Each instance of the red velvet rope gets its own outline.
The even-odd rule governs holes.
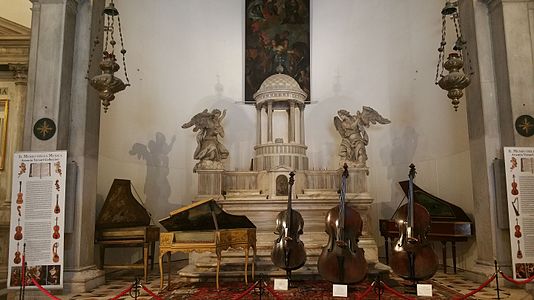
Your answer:
[[[281,297],[272,289],[265,283],[265,286],[266,288],[271,294],[273,296],[278,300],[282,300],[283,298]]]
[[[503,277],[505,279],[515,284],[525,284],[531,282],[533,279],[534,281],[534,275],[524,280],[518,281],[520,280],[516,280],[502,272],[503,271],[499,271],[499,272]]]
[[[469,293],[457,298],[454,298],[454,300],[462,300],[467,298],[473,295],[481,290],[485,287],[492,281],[495,279],[496,275],[496,273],[494,273],[489,279],[484,282],[481,286],[474,290]]]
[[[356,294],[356,299],[364,299],[364,297],[365,297],[370,293],[372,289],[375,284],[375,282],[374,282],[360,295]]]
[[[390,287],[382,281],[381,282],[385,289],[397,296],[401,298],[411,300],[415,300],[415,298],[413,298],[405,296],[394,289]]]
[[[126,289],[124,290],[119,294],[111,299],[112,300],[117,300],[121,297],[127,294],[132,289],[133,285],[131,285]]]
[[[238,300],[243,298],[244,296],[249,294],[258,284],[258,282],[257,282],[252,285],[246,290],[241,294],[233,298],[233,300]]]
[[[144,291],[145,290],[151,297],[152,295],[153,299],[157,300],[161,300],[163,299],[159,297],[159,296],[154,293],[144,285],[141,285]]]
[[[30,278],[34,285],[42,292],[51,299],[56,300],[61,300],[61,299],[54,296],[48,291],[41,286],[33,277],[34,276],[30,276]]]

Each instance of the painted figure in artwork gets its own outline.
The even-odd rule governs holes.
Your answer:
[[[193,132],[198,132],[196,137],[197,145],[194,155],[194,159],[199,160],[194,169],[195,172],[198,169],[223,169],[222,160],[227,158],[229,154],[228,150],[225,147],[219,140],[219,135],[222,139],[224,136],[224,130],[221,123],[225,116],[226,110],[222,112],[218,109],[214,109],[210,112],[206,109],[192,117],[190,121],[182,125],[182,128],[189,128],[194,126]]]
[[[369,139],[366,129],[372,124],[380,123],[381,124],[389,124],[391,121],[383,117],[371,107],[363,106],[362,111],[357,111],[353,116],[346,110],[338,110],[338,116],[334,116],[334,123],[337,130],[340,134],[342,139],[341,141],[339,153],[341,166],[346,163],[351,167],[366,167],[367,156],[366,151],[366,146],[368,145]]]

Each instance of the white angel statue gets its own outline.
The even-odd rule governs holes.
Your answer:
[[[334,116],[334,123],[337,130],[340,134],[342,138],[340,146],[339,155],[341,159],[340,164],[346,163],[350,166],[355,167],[365,167],[367,159],[366,148],[364,148],[368,145],[369,139],[366,129],[372,124],[380,123],[381,124],[389,124],[391,121],[383,117],[371,107],[363,106],[362,111],[357,111],[355,115],[351,115],[347,110],[338,110],[338,116]]]
[[[182,128],[189,128],[194,126],[193,131],[198,132],[196,137],[197,143],[197,147],[194,153],[194,159],[199,160],[194,169],[195,172],[198,169],[223,169],[222,160],[228,157],[229,153],[223,144],[219,142],[218,137],[224,137],[224,130],[221,123],[226,114],[226,109],[222,112],[218,109],[214,109],[210,112],[206,109],[192,117],[190,121],[182,125]]]

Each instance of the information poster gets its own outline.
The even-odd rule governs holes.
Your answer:
[[[28,289],[36,287],[28,276],[34,278],[39,284],[48,289],[62,288],[63,284],[64,238],[64,213],[66,176],[65,172],[67,151],[54,151],[52,152],[19,152],[14,155],[13,175],[11,201],[11,211],[8,278],[8,287],[13,289],[20,288],[23,260],[26,264],[26,278],[25,285]]]
[[[524,279],[534,275],[534,148],[528,147],[504,147],[505,158],[506,185],[510,228],[510,235],[512,255],[513,271],[515,279]]]

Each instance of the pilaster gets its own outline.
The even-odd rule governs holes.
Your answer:
[[[460,2],[460,18],[464,37],[467,41],[474,69],[476,73],[471,79],[471,84],[466,90],[471,162],[475,224],[484,224],[484,226],[476,226],[477,254],[477,262],[469,268],[480,275],[478,279],[483,280],[494,271],[492,262],[496,259],[501,267],[511,266],[511,259],[508,226],[498,224],[498,215],[506,212],[499,212],[497,202],[501,200],[495,195],[495,179],[493,173],[493,162],[495,158],[503,158],[502,146],[533,146],[534,142],[519,135],[514,128],[515,119],[522,114],[532,114],[534,107],[534,95],[531,90],[534,81],[533,44],[532,32],[534,19],[532,0],[491,0],[487,1],[467,0]]]
[[[33,0],[32,28],[28,82],[28,102],[26,108],[25,132],[23,144],[24,150],[32,151],[67,150],[69,164],[67,168],[67,197],[72,204],[65,208],[66,220],[72,220],[65,224],[65,243],[64,290],[72,292],[83,292],[104,283],[104,272],[96,269],[94,262],[94,231],[98,158],[100,103],[85,79],[91,44],[97,28],[98,21],[105,4],[104,0],[83,1],[71,0]],[[43,141],[36,138],[32,133],[33,124],[44,116],[56,122],[57,132],[51,139]]]

